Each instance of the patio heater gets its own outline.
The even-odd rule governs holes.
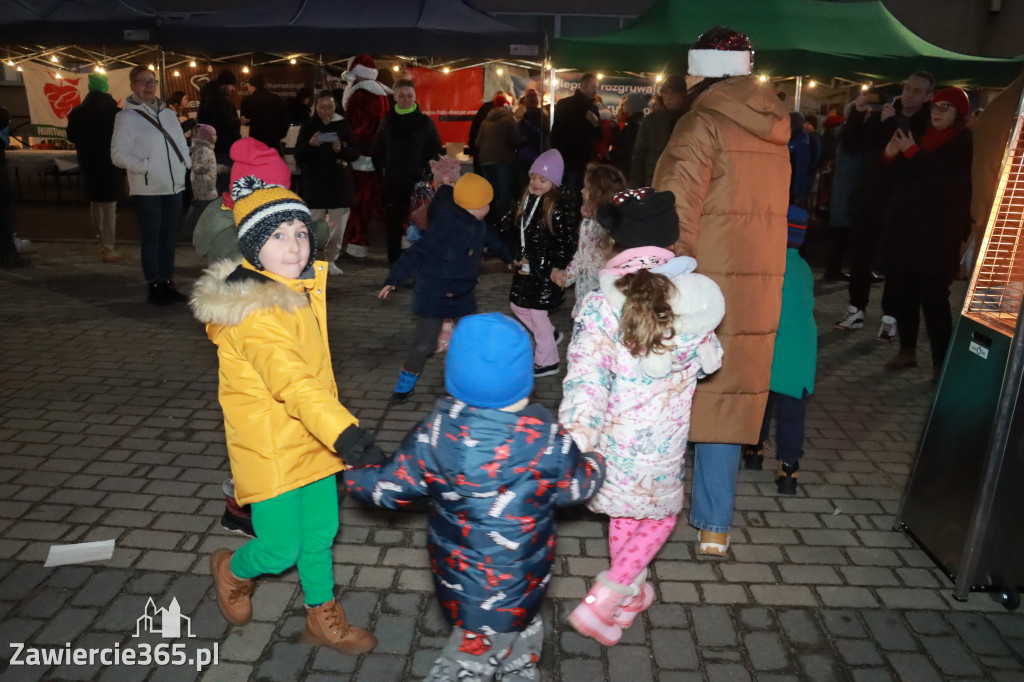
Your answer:
[[[1022,97],[1001,169],[998,186],[969,290],[944,363],[931,412],[894,526],[907,532],[954,583],[954,598],[964,602],[971,591],[987,592],[1008,609],[1018,608],[1024,583],[1024,399],[1024,331],[1019,324],[1024,285],[1024,101]]]

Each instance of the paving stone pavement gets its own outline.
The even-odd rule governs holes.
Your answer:
[[[432,594],[422,514],[366,510],[343,498],[341,528],[334,549],[336,579],[350,620],[375,632],[381,643],[373,653],[357,658],[309,648],[298,639],[305,618],[295,571],[258,582],[253,623],[231,628],[220,618],[210,587],[207,558],[216,547],[237,547],[241,540],[220,530],[221,482],[227,475],[214,348],[185,308],[155,309],[145,304],[136,245],[119,264],[98,263],[91,243],[40,243],[35,266],[0,273],[0,659],[0,680],[413,680],[423,678],[448,632]],[[800,490],[795,498],[776,495],[771,468],[740,473],[731,557],[723,561],[695,557],[693,528],[681,523],[652,566],[658,599],[612,649],[573,633],[564,619],[607,560],[604,520],[583,510],[568,510],[561,522],[555,573],[544,608],[547,637],[540,670],[545,681],[612,680],[679,682],[686,680],[1024,680],[1024,618],[978,593],[958,604],[947,579],[907,537],[890,529],[933,394],[923,333],[921,367],[894,374],[881,368],[894,349],[873,339],[879,288],[865,329],[847,334],[831,329],[846,303],[844,285],[818,282],[819,353],[818,386],[810,407]],[[386,404],[412,330],[407,289],[383,303],[374,298],[384,273],[380,253],[366,263],[344,263],[345,275],[329,280],[330,341],[342,401],[372,429],[383,447],[393,447],[443,390],[441,359],[430,360],[414,400],[397,408]],[[217,645],[218,663],[200,672],[181,666],[8,666],[13,641],[33,646],[139,648],[160,638],[132,636],[149,598],[162,608],[176,599],[195,636],[184,640],[188,654]],[[50,545],[114,538],[118,546],[111,561],[43,569]],[[491,261],[479,284],[481,310],[507,310],[508,274]],[[190,248],[179,248],[179,284],[188,287],[202,269]],[[538,379],[535,398],[552,408],[560,398],[560,377]],[[568,304],[554,315],[558,327],[568,328]]]

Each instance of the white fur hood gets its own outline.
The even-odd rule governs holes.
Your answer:
[[[720,324],[725,312],[725,300],[717,284],[708,277],[694,272],[696,261],[688,257],[680,257],[657,269],[670,278],[675,289],[669,301],[675,316],[673,325],[677,339],[686,336],[702,335],[712,331]],[[602,271],[599,278],[600,288],[609,304],[620,314],[626,298],[614,284],[621,275]],[[648,376],[659,377],[666,376],[671,369],[672,353],[659,353],[642,356],[639,360],[643,370]]]
[[[194,286],[190,303],[195,317],[205,324],[226,327],[238,325],[249,315],[258,311],[280,308],[287,314],[311,304],[305,291],[299,291],[283,282],[277,281],[273,276],[245,269],[231,281],[227,280],[241,265],[242,259],[225,259],[211,264]],[[313,287],[314,281],[312,277],[307,280],[290,280],[299,283],[304,289]]]

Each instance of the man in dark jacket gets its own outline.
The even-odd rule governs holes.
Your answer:
[[[242,100],[240,109],[242,118],[248,119],[249,131],[249,136],[262,142],[272,149],[281,150],[281,141],[288,132],[289,123],[287,106],[283,99],[265,89],[265,78],[259,73],[250,78],[249,83],[254,91]]]
[[[241,122],[235,107],[234,94],[237,81],[235,74],[230,69],[224,69],[218,75],[216,80],[206,83],[200,91],[200,101],[196,122],[213,126],[217,133],[214,149],[218,165],[229,170],[231,163],[230,148],[241,136],[240,128]],[[229,190],[229,172],[218,173],[217,189],[220,194]]]
[[[834,325],[838,329],[851,330],[863,327],[872,282],[876,280],[872,268],[883,222],[883,212],[888,205],[893,181],[891,170],[882,160],[882,152],[897,129],[909,131],[915,140],[920,141],[930,120],[929,105],[933,94],[935,79],[930,73],[920,71],[910,75],[904,83],[901,97],[883,105],[880,112],[873,112],[866,96],[862,94],[855,100],[843,133],[843,146],[865,154],[867,158],[854,192],[853,205],[857,207],[851,238],[849,298],[848,312]],[[896,336],[895,319],[884,311],[878,335],[881,340],[889,341]]]
[[[408,217],[411,194],[414,186],[429,169],[429,161],[444,152],[437,128],[432,119],[421,111],[415,101],[415,86],[412,80],[402,78],[395,83],[394,89],[396,104],[387,114],[377,132],[372,153],[373,163],[376,168],[383,170],[386,210],[387,245],[389,265],[394,265],[401,253],[401,243],[404,225]]]
[[[71,110],[68,116],[67,139],[76,145],[77,156],[81,175],[85,182],[86,193],[90,201],[90,213],[93,229],[99,234],[101,250],[100,258],[104,262],[116,262],[123,256],[115,250],[116,204],[124,183],[124,172],[114,165],[111,159],[111,143],[115,118],[120,110],[114,98],[108,94],[108,82],[105,74],[93,73],[88,76],[88,93],[80,105]]]
[[[676,123],[687,110],[687,89],[685,76],[678,74],[669,74],[663,83],[660,92],[665,108],[651,113],[641,121],[633,149],[629,177],[631,186],[635,188],[651,186],[657,162],[668,143]]]
[[[619,107],[619,131],[615,139],[614,145],[608,156],[608,161],[622,172],[627,179],[630,173],[634,146],[645,112],[649,96],[638,92],[632,92],[622,98]]]
[[[550,135],[551,144],[562,156],[565,166],[563,183],[574,202],[579,203],[578,195],[583,186],[583,178],[586,165],[595,158],[597,141],[603,136],[597,108],[593,101],[598,89],[598,79],[593,73],[587,73],[581,79],[577,88],[573,94],[558,101],[555,106],[553,126]]]
[[[18,253],[13,234],[13,197],[6,165],[6,148],[8,143],[10,116],[8,110],[0,104],[0,267],[7,268],[23,267],[29,265],[29,260]]]

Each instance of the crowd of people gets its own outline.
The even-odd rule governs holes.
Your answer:
[[[609,564],[568,617],[572,628],[610,647],[656,597],[647,572],[684,510],[683,464],[689,442],[696,446],[688,522],[698,531],[697,554],[728,557],[738,469],[761,469],[770,427],[775,422],[778,492],[797,494],[807,400],[813,394],[817,337],[811,271],[801,253],[821,160],[834,168],[829,207],[832,223],[851,232],[850,309],[837,326],[849,331],[863,326],[877,252],[885,272],[881,339],[899,338],[900,351],[887,368],[915,366],[919,309],[923,309],[934,361],[941,364],[950,333],[949,289],[969,228],[971,141],[968,96],[958,88],[938,89],[927,72],[911,74],[898,101],[874,109],[864,96],[825,121],[827,136],[817,136],[815,119],[790,113],[770,86],[752,75],[753,47],[746,35],[720,26],[702,35],[688,52],[688,74],[666,77],[655,110],[637,93],[622,98],[616,136],[595,100],[597,77],[587,73],[573,94],[555,103],[550,133],[537,91],[527,91],[518,103],[501,91],[482,107],[469,141],[477,172],[464,174],[443,152],[436,125],[418,108],[412,80],[383,85],[369,56],[350,60],[345,93],[310,93],[299,106],[275,100],[258,79],[238,113],[231,104],[232,75],[222,75],[204,89],[189,148],[176,105],[157,99],[154,73],[142,66],[131,71],[132,94],[118,113],[99,77],[75,117],[75,128],[89,116],[109,127],[110,155],[83,164],[104,260],[115,260],[109,184],[124,168],[143,235],[142,262],[151,304],[184,300],[173,281],[174,245],[187,179],[200,208],[193,240],[210,265],[191,294],[191,307],[217,348],[231,477],[225,525],[252,538],[241,549],[215,551],[210,562],[221,613],[236,626],[251,620],[255,578],[297,566],[307,609],[305,641],[355,655],[374,649],[375,636],[349,623],[336,595],[330,549],[339,525],[337,485],[363,503],[397,509],[422,496],[431,503],[428,548],[438,599],[453,630],[428,679],[535,679],[543,632],[540,610],[555,554],[555,508],[580,503],[608,517]],[[340,404],[327,336],[326,283],[347,243],[358,255],[374,217],[385,225],[389,270],[378,296],[383,299],[412,279],[416,327],[390,401],[408,400],[429,357],[445,347],[445,395],[392,454],[382,452],[354,414]],[[474,292],[485,250],[509,264],[509,316],[493,311],[480,314]],[[300,106],[311,108],[295,143],[303,188],[295,194],[279,141]],[[535,380],[562,371],[561,344],[566,343],[562,401],[556,416],[529,400]],[[548,317],[574,285],[573,330],[557,330]],[[100,157],[88,132],[78,147],[82,158]]]

